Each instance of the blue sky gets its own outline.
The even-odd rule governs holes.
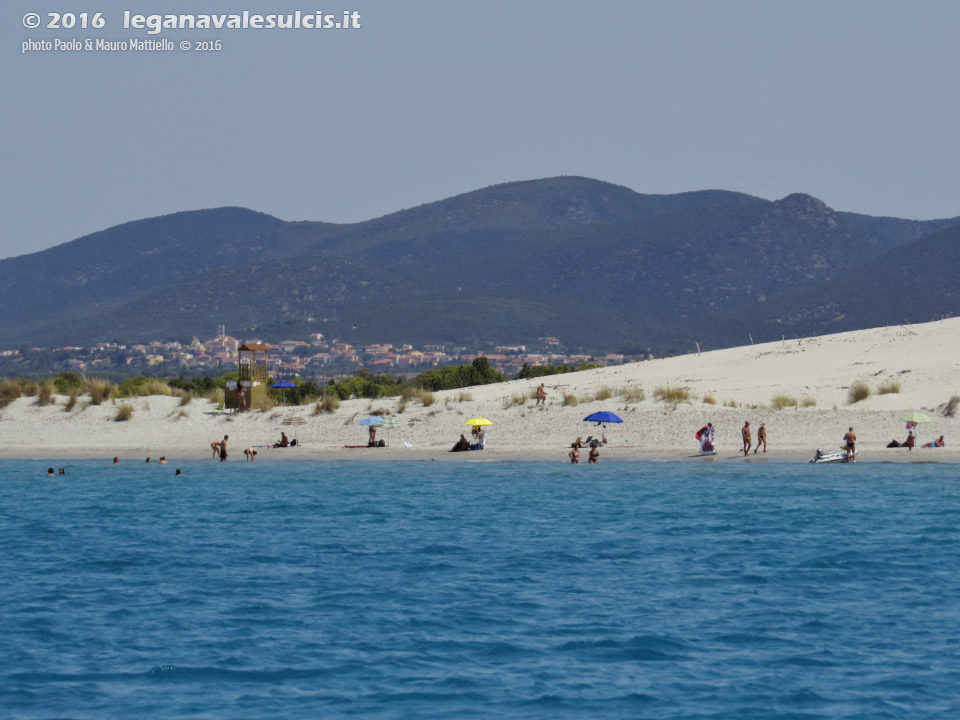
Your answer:
[[[654,194],[720,187],[775,199],[796,191],[814,194],[836,209],[922,219],[960,215],[960,95],[957,91],[960,2],[647,2],[643,0],[406,0],[337,0],[338,5],[271,0],[170,2],[161,0],[42,3],[8,0],[0,11],[2,162],[0,257],[37,251],[122,222],[189,209],[238,204],[289,220],[358,221],[500,182],[560,175],[585,175]],[[360,30],[167,30],[155,36],[121,27],[124,9],[141,14],[359,10]],[[222,40],[220,52],[120,53],[21,52],[23,41],[73,38]],[[26,30],[23,13],[52,10],[102,10],[108,26],[98,30]]]

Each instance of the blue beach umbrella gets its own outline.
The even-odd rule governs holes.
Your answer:
[[[378,427],[383,424],[383,418],[379,416],[369,416],[359,421],[359,425],[364,426],[371,426]]]
[[[595,422],[599,424],[604,423],[622,423],[623,421],[620,417],[613,413],[606,411],[599,411],[591,414],[584,418],[584,422]]]
[[[269,386],[274,389],[279,389],[284,390],[288,388],[295,388],[298,386],[296,384],[289,381],[280,381]],[[282,392],[282,397],[285,401],[285,393]]]

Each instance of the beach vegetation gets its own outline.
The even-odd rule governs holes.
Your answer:
[[[415,387],[407,386],[402,391],[400,397],[401,402],[408,402],[411,400],[415,400],[421,403],[424,407],[428,407],[434,404],[436,400],[434,393],[421,387]]]
[[[736,408],[741,407],[739,403],[732,399],[726,399],[723,404],[724,407]]]
[[[266,394],[256,402],[254,407],[262,412],[267,412],[277,407],[278,401],[271,394]]]
[[[56,391],[52,380],[45,380],[38,383],[37,402],[42,406],[47,406],[55,403],[54,392]]]
[[[504,399],[503,404],[504,409],[508,409],[517,406],[525,406],[525,404],[530,398],[529,394],[525,392],[515,392]]]
[[[613,397],[613,392],[609,387],[604,385],[600,387],[597,391],[594,396],[594,400],[599,401],[606,400]]]
[[[854,404],[864,400],[871,396],[871,391],[867,383],[862,381],[856,381],[848,390],[848,404]]]
[[[535,365],[531,366],[525,362],[515,379],[530,379],[559,374],[563,374],[573,372],[575,368],[565,365]]]
[[[58,394],[68,395],[75,391],[79,391],[82,386],[82,379],[76,373],[65,371],[55,376],[52,381]]]
[[[711,394],[707,394],[703,396],[702,401],[704,404],[713,405],[717,404],[716,398]]]
[[[578,371],[582,371],[601,368],[606,367],[606,366],[601,364],[584,362],[580,364],[577,368]]]
[[[945,417],[954,417],[958,408],[960,405],[960,396],[954,394],[947,403],[943,412]]]
[[[397,405],[396,414],[401,414],[405,412],[407,407],[407,400],[401,399]]]
[[[179,406],[183,407],[189,404],[193,399],[193,394],[189,392],[184,392],[180,397]]]
[[[464,391],[460,391],[457,395],[456,401],[459,403],[466,402],[473,402],[473,397],[471,393]]]
[[[773,397],[771,401],[771,407],[775,410],[780,410],[791,407],[796,408],[799,404],[797,398],[783,394],[778,394]]]
[[[619,394],[627,403],[640,402],[644,401],[646,398],[645,390],[641,387],[634,387],[626,386],[620,390]]]
[[[817,404],[817,400],[810,396],[803,396],[800,402],[802,407],[806,408],[809,407],[815,407]]]
[[[37,383],[31,380],[24,378],[18,378],[17,383],[19,384],[22,395],[26,397],[33,397],[37,395],[38,389]]]
[[[119,422],[126,421],[132,418],[134,410],[133,406],[127,403],[121,403],[118,407],[117,411],[114,417],[114,421]]]
[[[476,357],[470,365],[458,365],[432,369],[413,378],[412,384],[435,392],[442,390],[453,389],[504,382],[508,379],[503,374],[490,364],[487,357]]]
[[[84,384],[84,389],[90,396],[90,402],[94,405],[101,405],[104,401],[109,400],[115,388],[108,380],[97,378],[86,378]]]
[[[15,400],[22,396],[21,385],[14,380],[4,378],[0,383],[0,408],[5,407]]]
[[[185,409],[181,407],[173,411],[171,415],[174,419],[179,420],[189,417],[189,412]]]
[[[890,394],[899,394],[901,391],[901,383],[896,380],[890,380],[880,385],[877,391],[879,395]]]
[[[75,407],[77,403],[77,391],[75,390],[70,393],[66,403],[64,407],[64,412],[70,413]]]
[[[690,400],[692,396],[690,392],[687,388],[676,386],[658,386],[654,392],[654,397],[659,401],[676,406],[681,402],[686,402]]]
[[[341,404],[340,398],[336,394],[330,393],[324,393],[323,397],[319,400],[315,406],[315,408],[319,407],[320,412],[332,414],[340,408]],[[320,414],[316,412],[313,414]]]
[[[576,395],[572,393],[564,393],[562,402],[562,406],[578,406],[578,399]]]
[[[225,400],[225,392],[223,388],[215,387],[203,393],[203,398],[217,405]]]

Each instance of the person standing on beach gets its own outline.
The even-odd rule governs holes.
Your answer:
[[[845,434],[843,439],[845,444],[844,448],[846,451],[846,462],[855,462],[855,445],[857,437],[852,426],[850,426],[847,433]]]
[[[757,452],[760,448],[761,444],[763,445],[763,452],[766,453],[767,451],[767,438],[765,424],[761,423],[761,424],[758,430],[758,437],[757,444],[754,450],[754,454],[757,454]]]
[[[752,443],[752,439],[749,421],[746,421],[742,429],[743,447],[744,456],[748,456]]]
[[[376,427],[370,424],[368,431],[368,447],[374,447],[376,444]]]

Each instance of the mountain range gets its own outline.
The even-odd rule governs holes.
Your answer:
[[[212,335],[220,322],[235,336],[277,340],[317,332],[358,344],[374,342],[529,344],[541,336],[556,336],[568,349],[665,353],[740,344],[931,319],[959,313],[960,218],[920,221],[837,212],[810,195],[794,194],[775,201],[716,189],[668,195],[643,195],[621,186],[581,177],[560,177],[498,185],[358,223],[288,222],[244,208],[224,208],[177,213],[123,224],[37,253],[0,260],[0,334],[6,346],[88,344],[103,340],[137,341]]]

